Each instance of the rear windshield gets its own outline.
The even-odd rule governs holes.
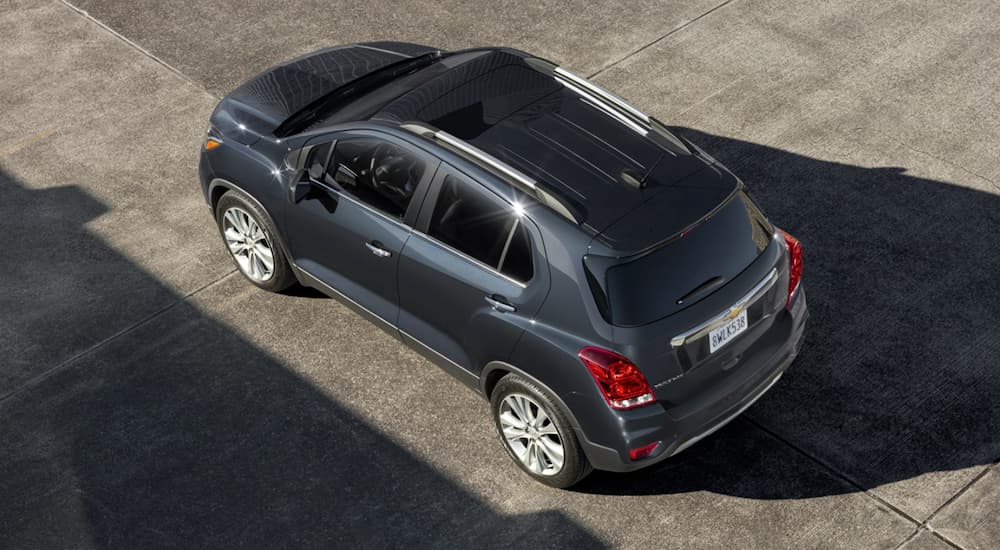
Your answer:
[[[692,292],[702,288],[712,290],[720,288],[747,268],[767,247],[771,240],[774,230],[760,211],[744,193],[739,192],[713,216],[689,233],[635,260],[609,268],[606,273],[606,298],[612,322],[619,326],[639,326],[658,320],[684,309],[708,296],[711,292]]]

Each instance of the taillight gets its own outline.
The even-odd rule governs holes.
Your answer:
[[[796,238],[782,230],[779,229],[784,239],[789,259],[789,281],[787,302],[785,307],[790,307],[797,294],[801,280],[803,265],[802,247],[800,242]]]
[[[581,349],[578,355],[593,376],[604,397],[612,408],[623,410],[654,403],[656,398],[644,376],[630,360],[614,352],[596,347],[586,347]]]

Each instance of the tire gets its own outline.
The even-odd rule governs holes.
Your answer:
[[[229,190],[219,199],[215,209],[215,218],[222,238],[238,270],[252,283],[259,288],[273,292],[280,292],[293,284],[297,281],[278,238],[278,233],[265,212],[241,192]],[[270,252],[271,268],[267,269],[267,255],[265,251]]]
[[[569,419],[569,415],[547,389],[517,374],[508,374],[497,383],[491,395],[491,411],[500,441],[515,464],[536,481],[555,488],[567,488],[577,483],[591,473],[593,469],[583,452]],[[555,460],[554,443],[561,445],[563,456],[562,463],[556,467]],[[529,422],[527,426],[519,431],[514,420],[525,420],[519,416],[527,414]],[[535,424],[531,425],[533,415]],[[548,421],[542,420],[543,415]]]

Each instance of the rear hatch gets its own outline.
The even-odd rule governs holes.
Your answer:
[[[634,361],[653,385],[679,377],[710,359],[722,357],[744,344],[725,344],[729,348],[713,355],[704,336],[674,347],[671,339],[714,318],[744,298],[769,276],[763,292],[746,308],[749,324],[772,314],[776,303],[773,294],[787,275],[781,270],[783,253],[775,237],[775,230],[732,174],[713,166],[664,190],[598,235],[591,250],[630,250],[626,253],[611,255],[588,254],[584,259],[596,301],[614,328],[614,338],[620,351]]]
[[[695,220],[668,239],[652,244],[642,252],[607,268],[605,274],[605,288],[613,324],[624,327],[642,326],[672,315],[695,304],[731,281],[746,269],[769,244],[774,231],[742,190],[736,190],[715,208],[709,206],[713,198],[710,193],[689,192],[687,204],[704,201],[701,207],[711,212],[704,218]],[[627,232],[639,234],[629,240],[653,240],[645,238],[659,225],[652,218],[670,215],[672,205],[663,205],[677,199],[674,193],[663,193],[655,201],[651,201],[618,224],[628,223]]]
[[[595,290],[605,307],[605,313],[611,323],[621,327],[642,326],[670,316],[695,304],[731,281],[748,267],[768,245],[775,230],[745,192],[741,183],[730,172],[716,166],[707,166],[702,170],[673,184],[662,186],[657,194],[604,229],[594,240],[614,251],[613,256],[588,255],[584,262],[600,288]]]

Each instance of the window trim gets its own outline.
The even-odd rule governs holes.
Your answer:
[[[439,247],[451,252],[465,259],[479,267],[523,289],[528,287],[531,282],[535,280],[534,269],[532,278],[523,282],[513,278],[501,272],[497,269],[437,239],[414,226],[409,225],[400,220],[378,210],[366,204],[354,197],[323,182],[310,179],[315,184],[332,193],[344,198],[370,212],[398,225],[402,228],[409,230],[412,235],[416,235]],[[536,249],[532,244],[531,236],[529,230],[529,246],[532,252],[533,269],[535,262],[534,253]],[[520,224],[519,218],[517,223],[513,224],[515,228]]]
[[[519,281],[507,275],[502,273],[495,268],[447,244],[420,230],[414,229],[413,233],[436,245],[461,257],[481,268],[521,288],[527,288],[530,282],[534,280],[534,276],[526,282]]]
[[[307,141],[303,148],[315,148],[330,145],[323,167],[323,172],[326,173],[332,160],[338,143],[344,140],[357,139],[374,139],[395,145],[414,155],[427,165],[427,175],[423,176],[418,184],[402,218],[397,218],[370,205],[343,189],[339,189],[319,180],[312,178],[305,170],[303,178],[327,191],[335,193],[340,197],[344,197],[387,220],[394,222],[408,229],[412,229],[416,226],[420,212],[430,189],[432,189],[442,162],[437,156],[411,142],[389,133],[366,129],[349,129],[319,136]],[[307,150],[306,155],[311,153]]]
[[[497,269],[501,273],[512,241],[516,231],[520,223],[520,217],[515,215],[514,222],[509,231],[497,265]],[[532,260],[532,273],[534,269],[534,263]],[[529,251],[530,249],[530,238],[529,240]]]
[[[514,215],[515,222],[510,229],[500,261],[497,266],[491,266],[461,251],[429,234],[430,220],[436,207],[444,182],[448,175],[456,176],[465,180],[477,190],[498,201],[513,211],[515,206],[510,201],[482,185],[476,178],[449,163],[442,161],[438,168],[425,196],[421,210],[414,227],[414,233],[446,250],[450,251],[497,276],[522,288],[526,288],[538,278],[536,268],[538,264],[536,252],[541,250],[535,245],[531,230],[526,229],[530,256],[532,263],[532,277],[525,281],[520,281],[500,271],[514,233],[521,223],[526,214],[520,216]]]

